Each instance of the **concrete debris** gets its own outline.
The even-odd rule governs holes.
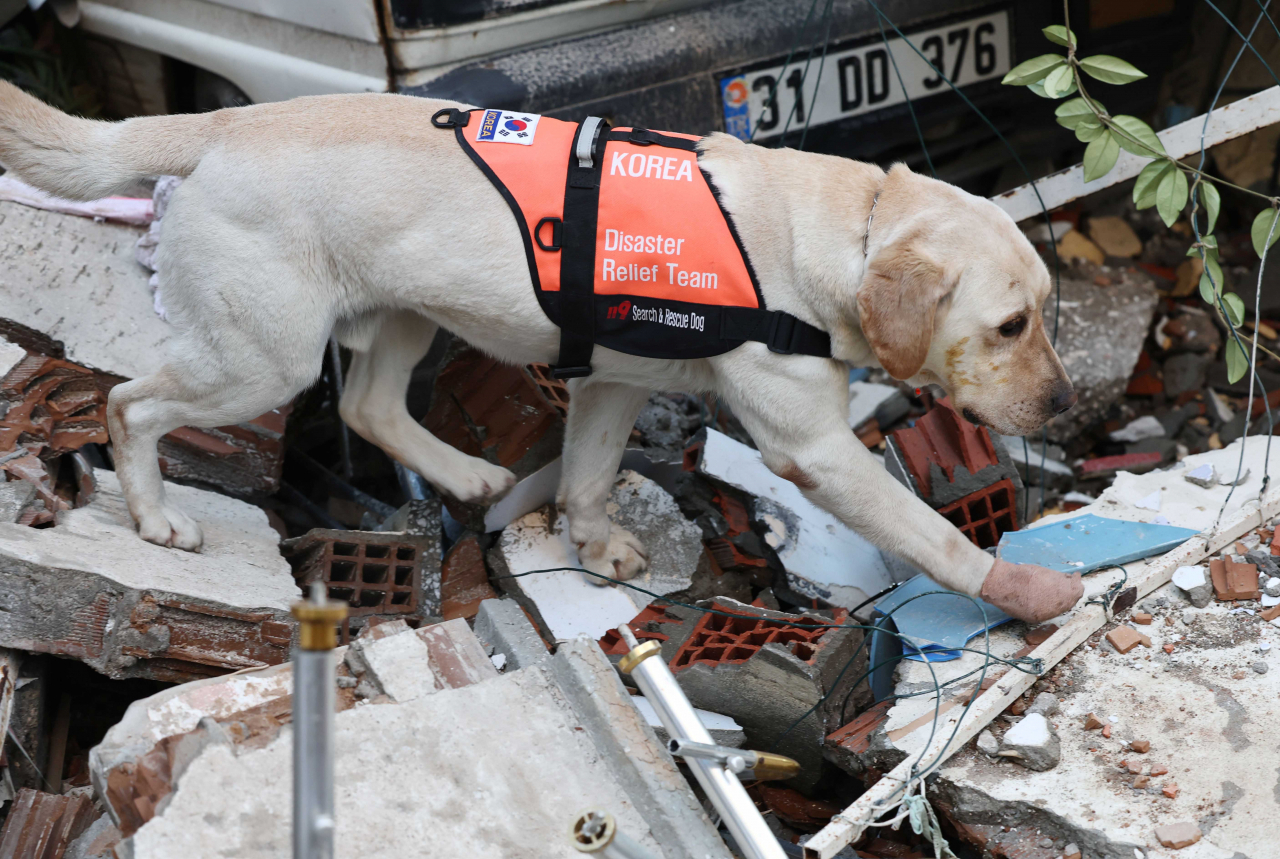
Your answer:
[[[1021,479],[1001,441],[985,428],[969,423],[952,409],[947,399],[940,401],[911,428],[894,430],[889,441],[890,450],[886,457],[886,469],[938,511],[980,548],[996,546],[1004,532],[1018,529],[1025,493]]]
[[[699,446],[696,442],[690,451],[697,473],[750,495],[754,499],[749,515],[763,530],[764,540],[785,567],[789,586],[803,596],[821,599],[832,605],[852,608],[895,581],[879,550],[831,514],[819,508],[803,496],[795,484],[774,474],[764,464],[758,452],[710,428]]]
[[[1183,476],[1187,481],[1204,488],[1210,488],[1219,484],[1219,479],[1214,467],[1210,464],[1206,463],[1189,470]]]
[[[1174,584],[1185,592],[1188,598],[1195,607],[1200,608],[1207,606],[1214,596],[1213,586],[1207,574],[1204,566],[1181,566],[1174,572],[1172,580]]]
[[[1123,396],[1136,364],[1156,306],[1157,292],[1150,280],[1144,276],[1126,273],[1124,279],[1101,290],[1092,281],[1063,273],[1061,280],[1061,303],[1058,315],[1056,348],[1080,401],[1074,408],[1050,421],[1046,428],[1049,440],[1060,443],[1074,439],[1085,428],[1099,419]],[[1045,302],[1045,329],[1054,331],[1054,302]],[[1125,319],[1124,326],[1114,324],[1114,319]]]
[[[499,586],[518,601],[538,623],[540,631],[550,641],[565,640],[583,633],[595,639],[634,617],[654,599],[643,592],[624,586],[598,587],[581,571],[576,549],[569,539],[566,518],[548,506],[521,517],[504,529],[488,559]],[[627,584],[661,595],[677,593],[690,587],[703,554],[700,530],[684,518],[672,497],[655,483],[632,471],[621,472],[616,481],[608,503],[611,521],[635,535],[649,552],[647,569]],[[551,570],[517,578],[511,577],[539,570]]]
[[[505,656],[508,670],[515,670],[527,667],[547,657],[548,648],[523,610],[513,599],[489,599],[481,602],[475,616],[474,633],[486,649]]]
[[[1268,670],[1268,663],[1262,661],[1252,662],[1250,667],[1256,674],[1266,674]]]
[[[1037,771],[1045,771],[1057,766],[1061,757],[1060,741],[1056,730],[1042,713],[1028,713],[1016,725],[1006,732],[1001,742],[998,756],[1009,758],[1029,769]]]
[[[383,662],[379,678],[397,687],[422,688],[417,674],[434,676],[441,687],[398,704],[386,697],[353,707],[349,691],[339,688],[336,721],[337,853],[454,857],[461,842],[478,855],[561,855],[566,823],[586,807],[609,807],[621,829],[656,855],[728,858],[728,854],[689,787],[629,699],[615,673],[594,643],[581,639],[565,643],[546,661],[498,676],[461,619],[441,624],[453,630],[431,642],[421,636],[430,630],[404,631],[378,640],[380,647],[403,638],[427,645],[411,659],[398,643],[391,647],[402,657]],[[126,843],[134,859],[157,859],[190,853],[193,845],[217,843],[219,851],[245,859],[276,857],[289,850],[289,729],[276,727],[276,734],[206,746],[186,767],[180,782]],[[215,686],[253,675],[201,683],[198,691],[181,686],[135,703],[123,723],[110,731],[104,746],[140,750],[154,743],[157,723],[171,731],[201,715],[200,703],[208,701],[229,717],[228,697]],[[459,672],[449,667],[462,649],[471,651],[470,670]],[[95,751],[95,783],[107,761]],[[458,806],[458,796],[476,799]]]
[[[1163,437],[1166,433],[1165,428],[1159,419],[1151,415],[1147,415],[1136,419],[1121,429],[1110,433],[1111,440],[1118,442],[1137,442],[1145,439]]]
[[[1052,716],[1058,712],[1059,708],[1059,702],[1056,696],[1048,692],[1042,692],[1037,695],[1032,703],[1026,710],[1027,715],[1039,714],[1048,717]]]
[[[980,733],[976,742],[978,749],[988,756],[993,757],[997,755],[1000,747],[999,742],[990,730],[986,729]]]
[[[260,509],[234,499],[190,487],[166,483],[165,494],[203,524],[205,543],[200,553],[177,552],[138,540],[114,472],[97,470],[98,492],[87,506],[63,512],[55,528],[35,529],[0,522],[0,590],[10,606],[40,606],[36,612],[10,610],[0,613],[0,645],[78,659],[110,677],[146,677],[175,683],[219,673],[286,662],[295,624],[287,611],[299,592],[287,564],[277,550],[278,536]]]
[[[1199,827],[1193,822],[1180,822],[1156,827],[1154,831],[1155,836],[1162,846],[1175,849],[1179,849],[1190,846],[1201,840],[1202,833]]]
[[[1264,585],[1264,591],[1267,596],[1280,597],[1280,577],[1272,576],[1268,577]]]

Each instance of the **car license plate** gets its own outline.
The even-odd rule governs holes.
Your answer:
[[[902,38],[891,37],[886,44],[878,38],[854,47],[830,48],[823,63],[817,51],[808,62],[808,74],[804,57],[794,57],[789,65],[778,64],[724,78],[720,81],[726,131],[742,139],[759,141],[804,128],[826,124],[950,90],[946,82]],[[1010,68],[1011,58],[1009,12],[1002,10],[984,16],[907,34],[921,53],[959,87],[1003,76]],[[776,103],[769,105],[770,95],[776,88]],[[903,79],[900,84],[893,60]],[[818,73],[820,61],[823,67],[820,79]]]

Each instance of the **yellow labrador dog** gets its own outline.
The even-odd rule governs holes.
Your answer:
[[[560,334],[537,304],[517,224],[500,195],[452,138],[429,122],[448,103],[383,94],[314,97],[194,115],[137,118],[113,124],[68,116],[0,82],[0,162],[30,184],[69,199],[104,197],[147,175],[188,176],[168,206],[158,258],[169,316],[179,334],[163,370],[112,389],[108,413],[117,471],[142,539],[191,551],[202,546],[200,526],[166,499],[155,450],[159,437],[183,425],[207,427],[244,421],[289,400],[317,378],[330,332],[355,353],[340,412],[351,428],[444,492],[471,503],[495,500],[514,484],[511,473],[442,443],[407,414],[404,390],[440,324],[493,356],[512,363],[555,362]],[[913,385],[938,384],[968,418],[1005,434],[1027,434],[1076,402],[1073,389],[1042,327],[1041,308],[1051,288],[1047,269],[1010,218],[990,202],[898,166],[888,171],[842,158],[748,145],[715,133],[699,144],[699,162],[718,188],[756,271],[766,302],[830,333],[834,359],[775,354],[753,341],[714,358],[675,361],[640,358],[596,347],[593,376],[572,381],[560,499],[585,568],[622,580],[645,566],[644,547],[607,518],[605,502],[633,422],[652,390],[713,392],[728,402],[750,432],[768,467],[877,545],[912,562],[942,585],[988,600],[1016,617],[1035,622],[1069,610],[1083,594],[1079,576],[993,560],[880,467],[847,426],[847,365],[880,367]]]

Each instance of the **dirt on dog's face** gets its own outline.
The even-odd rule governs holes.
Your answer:
[[[968,419],[1006,435],[1025,435],[1075,404],[1076,395],[1043,325],[1042,310],[1051,290],[1051,278],[1042,260],[1009,217],[991,202],[897,166],[886,177],[872,227],[873,240],[880,231],[880,244],[871,254],[857,301],[862,330],[882,366],[897,378],[915,385],[938,384],[951,396],[952,405]]]

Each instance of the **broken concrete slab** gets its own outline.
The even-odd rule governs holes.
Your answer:
[[[1101,289],[1090,279],[1063,276],[1061,280],[1061,298],[1057,332],[1056,350],[1079,398],[1076,407],[1050,421],[1046,428],[1050,440],[1061,443],[1073,439],[1087,426],[1102,418],[1108,408],[1124,394],[1148,331],[1156,306],[1158,293],[1147,275],[1125,273],[1118,281]],[[1055,302],[1046,302],[1044,312],[1046,331],[1054,332]]]
[[[787,571],[787,584],[799,594],[820,599],[837,606],[852,608],[895,581],[879,550],[831,514],[808,501],[795,484],[776,475],[765,466],[758,451],[709,428],[699,447],[691,447],[698,473],[753,496],[751,517],[763,526],[765,541],[775,552]]]
[[[510,599],[488,599],[480,602],[475,618],[474,633],[483,646],[506,656],[506,670],[517,670],[533,664],[547,657],[548,649],[533,624],[518,603]]]
[[[1045,771],[1057,766],[1061,758],[1060,741],[1056,731],[1042,713],[1029,713],[1004,734],[997,756],[1010,758],[1020,765],[1035,771]]]
[[[46,211],[0,201],[0,262],[0,334],[28,349],[63,358],[89,368],[125,378],[137,378],[158,371],[174,329],[154,314],[148,272],[134,261],[134,245],[144,230]]]
[[[362,638],[352,643],[345,657],[348,663],[362,664],[367,674],[383,692],[399,703],[413,701],[447,688],[458,688],[480,682],[495,676],[496,670],[476,637],[461,618],[414,630],[409,630],[395,634]]]
[[[177,682],[247,668],[254,668],[286,662],[294,628],[288,609],[299,593],[286,561],[278,554],[278,537],[261,509],[218,494],[166,483],[168,497],[203,524],[205,545],[199,554],[168,549],[140,540],[136,533],[114,472],[97,470],[98,491],[88,506],[63,512],[55,528],[36,529],[0,522],[0,646],[76,658],[112,677],[144,677]]]
[[[569,536],[566,518],[548,506],[521,517],[505,529],[489,556],[496,583],[530,612],[549,641],[566,640],[582,633],[596,639],[637,615],[654,597],[622,585],[603,587],[588,582]],[[673,498],[657,484],[631,470],[619,473],[606,505],[612,522],[637,536],[649,552],[647,569],[627,584],[664,596],[690,588],[703,551],[700,530],[683,516]],[[513,579],[512,576],[537,570],[549,570]]]
[[[577,639],[535,666],[399,703],[365,704],[336,713],[336,854],[410,855],[453,859],[462,843],[474,856],[568,856],[567,827],[583,807],[607,807],[623,830],[657,856],[727,859],[729,855],[687,784],[628,698],[612,667],[592,641]],[[208,843],[242,859],[273,859],[289,849],[291,730],[287,727],[261,747],[211,745],[191,762],[166,804],[125,842],[133,859],[197,855]],[[140,715],[146,712],[146,699],[134,705]]]

